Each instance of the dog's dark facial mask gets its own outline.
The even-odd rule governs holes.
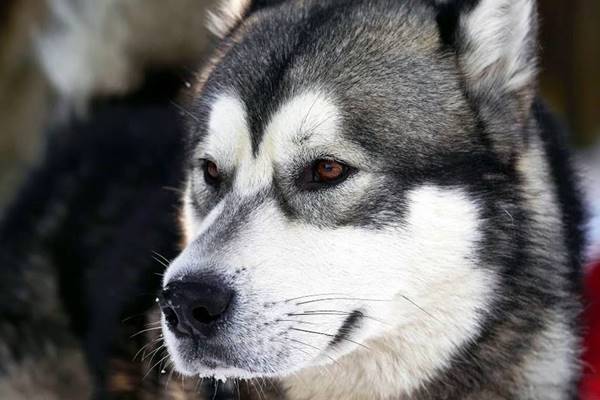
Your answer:
[[[453,354],[479,334],[498,280],[493,268],[480,268],[481,254],[492,246],[500,252],[511,246],[509,236],[492,234],[510,224],[512,159],[519,151],[521,136],[512,134],[527,123],[526,113],[534,72],[529,65],[532,1],[484,1],[462,9],[438,8],[426,1],[282,1],[270,2],[232,1],[214,24],[223,39],[213,63],[204,73],[191,106],[189,164],[182,219],[188,246],[166,271],[162,303],[165,341],[178,370],[189,375],[236,377],[285,376],[301,371],[308,376],[324,364],[335,371],[357,363],[365,366],[360,375],[347,375],[349,382],[367,382],[377,375],[379,358],[393,357],[394,378],[383,386],[393,394],[414,389],[448,363]],[[452,35],[440,31],[440,21],[454,18]],[[494,130],[504,123],[501,135]]]

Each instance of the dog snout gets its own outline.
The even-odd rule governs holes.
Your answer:
[[[215,280],[203,279],[195,281],[178,281],[168,284],[163,290],[159,299],[159,304],[167,325],[172,332],[179,336],[198,337],[209,337],[219,324],[226,320],[226,316],[230,313],[231,304],[235,292],[225,284]]]

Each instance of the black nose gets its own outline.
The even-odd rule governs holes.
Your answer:
[[[176,334],[187,336],[209,336],[211,332],[217,323],[223,321],[229,311],[234,292],[225,285],[203,279],[199,281],[178,281],[168,284],[163,290],[159,299],[160,307],[165,317],[168,327]]]

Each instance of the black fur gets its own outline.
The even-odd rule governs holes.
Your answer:
[[[462,14],[471,10],[479,3],[479,0],[453,0],[441,2],[436,0],[429,0],[436,7],[437,13],[436,20],[440,30],[440,35],[444,44],[448,46],[452,46],[456,45],[458,27],[460,20]]]
[[[183,176],[183,137],[179,111],[171,104],[182,80],[160,73],[140,91],[126,98],[98,100],[89,114],[49,133],[44,159],[32,172],[11,206],[5,212],[0,228],[1,289],[0,294],[0,343],[12,350],[12,356],[0,358],[0,369],[18,364],[25,358],[43,357],[44,346],[49,342],[60,350],[68,338],[85,353],[94,384],[97,399],[109,397],[107,383],[114,360],[132,363],[133,355],[146,343],[143,335],[130,339],[131,335],[146,328],[145,312],[153,305],[163,269],[161,257],[170,259],[176,255],[180,238],[177,226],[178,192]],[[55,276],[58,290],[38,293],[38,287]],[[57,315],[57,309],[46,311],[44,304],[55,302],[64,316]],[[43,264],[31,261],[32,257],[41,259]],[[64,319],[68,320],[68,325],[57,322]]]

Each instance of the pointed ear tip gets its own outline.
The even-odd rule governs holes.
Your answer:
[[[536,82],[538,61],[537,36],[537,22],[535,0],[473,0],[476,6],[462,14],[460,22],[457,26],[460,32],[457,48],[460,57],[460,66],[464,73],[472,91],[486,96],[489,90],[501,89],[514,94],[524,91]],[[439,2],[448,2],[443,0],[433,0]],[[463,4],[470,0],[462,0]]]

